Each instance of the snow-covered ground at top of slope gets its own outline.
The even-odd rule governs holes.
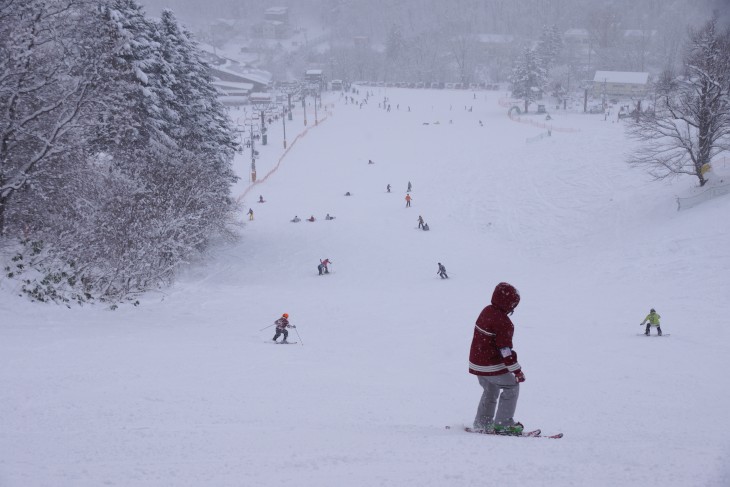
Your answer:
[[[270,126],[267,146],[258,146],[257,185],[248,181],[251,158],[246,152],[236,159],[244,230],[240,243],[217,247],[207,260],[184,271],[175,287],[145,299],[141,307],[109,311],[95,307],[75,309],[34,305],[14,296],[13,282],[3,281],[0,297],[0,384],[5,396],[0,403],[0,486],[190,485],[403,486],[534,485],[723,486],[730,482],[724,458],[730,450],[727,416],[730,392],[720,384],[726,368],[730,229],[722,223],[730,210],[730,197],[721,197],[677,213],[675,199],[695,183],[687,179],[658,183],[626,165],[625,154],[632,149],[622,124],[579,113],[552,112],[553,133],[538,139],[547,129],[509,119],[497,93],[361,88],[356,100],[373,91],[366,105],[347,103],[336,94],[324,98],[316,124],[310,100],[305,127],[301,105],[285,128],[289,149],[283,157],[283,121]],[[515,346],[528,379],[522,386],[516,417],[528,427],[566,434],[560,441],[472,436],[456,427],[472,422],[481,390],[466,370],[474,320],[499,281],[511,282],[523,296],[515,315]],[[272,322],[286,311],[297,328],[289,331],[298,345],[271,347]],[[667,338],[639,337],[639,324],[652,306],[659,311]],[[318,276],[317,266],[324,257],[332,260],[329,275]],[[437,261],[446,265],[449,280],[437,277]],[[407,184],[412,182],[412,207],[404,207]],[[419,214],[431,231],[417,230]],[[391,112],[377,106],[388,97]],[[253,222],[243,214],[253,207]]]

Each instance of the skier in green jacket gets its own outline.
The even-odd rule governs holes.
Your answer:
[[[652,308],[646,318],[641,322],[640,326],[646,324],[646,328],[645,335],[650,336],[650,326],[657,326],[658,335],[661,336],[662,332],[660,322],[660,315]]]

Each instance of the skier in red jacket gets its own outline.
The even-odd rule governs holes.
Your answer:
[[[287,328],[296,328],[296,326],[290,324],[288,320],[288,313],[283,313],[281,317],[275,321],[276,328],[276,332],[273,338],[273,341],[276,342],[279,336],[283,335],[283,339],[281,343],[287,343],[288,333]]]
[[[469,373],[476,375],[483,390],[474,424],[474,429],[501,434],[518,435],[523,432],[523,425],[513,420],[519,394],[519,383],[524,382],[525,378],[513,347],[512,341],[514,326],[509,317],[520,301],[519,292],[510,284],[502,282],[495,287],[490,304],[480,314],[475,325],[469,360]]]

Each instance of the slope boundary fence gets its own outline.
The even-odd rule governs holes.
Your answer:
[[[730,184],[712,187],[694,196],[682,198],[677,197],[677,211],[688,209],[707,201],[723,195],[730,194]]]
[[[331,117],[333,112],[327,111],[325,116],[316,123],[318,124],[307,127],[304,131],[297,135],[280,156],[274,167],[267,172],[262,178],[258,179],[246,188],[236,199],[237,202],[242,201],[247,195],[251,191],[258,185],[265,182],[268,178],[278,170],[281,164],[290,151],[295,147],[298,141],[308,134],[310,130],[317,127]]]
[[[578,129],[567,127],[557,127],[551,124],[549,124],[538,122],[529,118],[524,118],[514,115],[515,110],[508,110],[508,118],[515,122],[526,124],[536,127],[545,129],[550,131],[566,133],[576,133],[581,131]],[[515,101],[507,98],[501,98],[497,101],[502,107],[509,108],[515,106]]]

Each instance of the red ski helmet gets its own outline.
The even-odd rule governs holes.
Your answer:
[[[289,316],[288,313],[283,313],[282,317],[285,318],[287,318],[287,320]]]

